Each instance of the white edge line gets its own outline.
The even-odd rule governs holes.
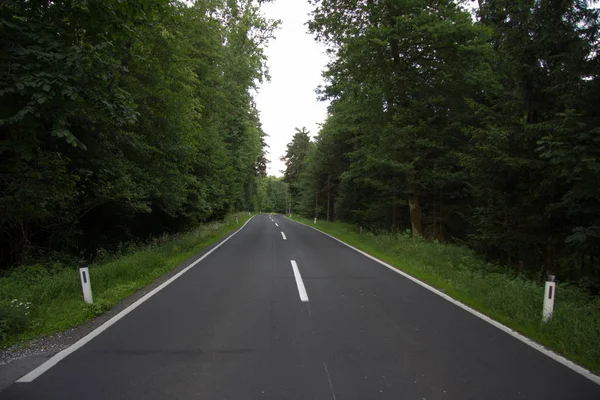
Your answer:
[[[301,275],[295,260],[291,260],[291,263],[298,290],[299,294],[299,296],[302,302],[308,302],[309,300]]]
[[[284,232],[281,232],[281,233],[283,240],[287,240],[286,236],[285,236]]]
[[[494,326],[531,347],[597,384],[600,385],[600,377],[583,367],[526,337],[514,330],[506,326],[476,310],[464,304],[433,287],[394,267],[374,257],[367,253],[352,246],[329,234],[311,226],[295,220],[285,217],[294,222],[315,230],[339,242],[378,263],[434,293],[457,306]]]
[[[136,301],[104,323],[69,347],[57,353],[48,360],[16,381],[18,383],[27,383],[31,382],[65,358],[92,340],[97,336],[138,307],[154,295],[163,289],[211,254],[246,226],[254,216],[252,216],[245,224],[199,258],[163,283]]]
[[[331,380],[326,363],[324,362],[325,371],[328,379],[332,395],[333,399],[334,400],[336,400],[336,397]]]

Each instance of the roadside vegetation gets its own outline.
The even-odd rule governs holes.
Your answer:
[[[361,2],[317,0],[307,26],[319,42],[328,47],[331,58],[324,73],[325,82],[319,94],[330,101],[327,118],[317,133],[299,129],[286,149],[284,182],[289,183],[293,212],[304,217],[346,222],[372,230],[406,231],[426,240],[465,244],[487,260],[530,276],[555,275],[562,281],[578,282],[600,295],[600,78],[600,11],[589,1],[540,2],[485,0],[470,2],[443,0],[432,3],[426,0]]]
[[[424,0],[404,1],[350,2],[339,0],[316,0],[308,24],[309,30],[332,56],[324,72],[325,83],[319,90],[321,97],[330,101],[327,118],[317,133],[298,128],[282,158],[286,166],[284,181],[289,184],[291,212],[306,218],[337,223],[318,223],[319,227],[440,288],[460,300],[599,373],[600,369],[600,170],[600,59],[599,44],[600,12],[590,1],[540,2],[485,0],[470,2],[443,0],[434,3]],[[542,286],[547,275],[555,275],[559,281],[555,318],[550,324],[541,325]],[[363,226],[365,234],[357,235],[355,227]]]
[[[541,321],[544,286],[539,279],[511,272],[499,265],[486,262],[472,250],[462,246],[434,242],[414,237],[409,233],[369,232],[365,231],[361,234],[358,227],[344,223],[319,221],[315,226],[310,219],[293,216],[294,220],[310,225],[370,254],[423,281],[441,290],[452,297],[502,323],[596,373],[600,372],[600,298],[591,295],[588,290],[575,284],[559,283],[557,287],[555,308],[552,320],[545,324]]]
[[[260,209],[259,188],[265,189],[267,154],[265,139],[252,93],[268,77],[264,50],[278,24],[264,17],[256,0],[213,1],[121,0],[90,1],[75,0],[66,2],[46,1],[12,1],[0,3],[0,202],[0,271],[24,264],[47,264],[47,260],[69,257],[92,257],[101,249],[116,252],[120,243],[140,242],[152,237],[189,231],[201,223],[217,221],[234,212]]]
[[[120,300],[139,289],[236,227],[232,216],[236,211],[284,210],[288,184],[266,174],[266,139],[252,95],[262,81],[269,79],[264,50],[279,24],[263,16],[258,0],[209,1],[121,0],[86,1],[75,0],[67,2],[13,1],[0,3],[0,212],[0,345],[68,329],[108,310]],[[82,302],[76,266],[79,259],[89,260],[95,304],[91,307]]]
[[[0,279],[0,346],[5,347],[22,341],[63,331],[81,324],[109,310],[120,301],[152,282],[198,252],[222,238],[241,226],[250,218],[247,211],[227,216],[224,220],[202,224],[189,232],[172,235],[165,234],[146,244],[138,245],[132,244],[124,247],[118,252],[108,253],[101,251],[93,264],[89,266],[93,294],[94,304],[89,305],[83,301],[77,264],[69,265],[55,263],[51,265],[23,265],[8,271]],[[237,215],[239,223],[234,220]]]

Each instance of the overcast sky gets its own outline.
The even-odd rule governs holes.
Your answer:
[[[268,175],[281,176],[284,165],[279,159],[285,152],[287,143],[291,141],[295,127],[306,127],[313,137],[317,134],[321,123],[325,120],[327,103],[317,101],[315,90],[323,82],[321,73],[327,62],[324,46],[315,42],[312,35],[307,33],[306,24],[311,7],[307,0],[276,0],[275,2],[263,4],[262,9],[268,18],[282,20],[281,28],[276,32],[276,37],[266,50],[271,81],[263,84],[255,97],[263,129],[269,136],[267,140],[269,155]]]

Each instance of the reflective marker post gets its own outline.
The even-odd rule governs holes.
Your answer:
[[[552,317],[554,306],[554,301],[556,293],[556,284],[554,275],[549,275],[545,284],[544,298],[543,307],[543,322],[548,322]]]
[[[314,220],[314,224],[318,223],[317,222],[317,217],[315,217]]]
[[[82,287],[83,296],[86,303],[91,304],[93,303],[93,299],[91,287],[88,265],[82,260],[79,265],[79,271],[80,279]]]
[[[235,217],[236,223],[237,224],[239,224],[239,220],[238,216]]]

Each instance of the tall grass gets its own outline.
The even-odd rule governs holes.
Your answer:
[[[62,266],[23,265],[10,271],[0,278],[0,346],[5,347],[20,341],[48,335],[74,327],[109,310],[121,300],[147,285],[196,253],[239,227],[249,218],[248,213],[239,213],[227,217],[224,221],[204,224],[190,232],[169,237],[164,236],[147,245],[134,247],[121,256],[105,256],[105,261],[98,262],[89,266],[94,300],[94,305],[87,305],[82,299],[78,270],[76,265]],[[239,219],[239,225],[234,221],[237,215]]]
[[[571,284],[559,284],[557,288],[555,308],[552,320],[544,325],[541,320],[544,284],[509,271],[502,267],[485,262],[468,248],[416,239],[406,234],[374,233],[359,233],[356,227],[347,224],[320,222],[316,225],[306,219],[293,217],[298,221],[311,225],[350,244],[441,290],[460,301],[563,355],[595,372],[600,374],[600,298],[591,296],[585,289]]]

